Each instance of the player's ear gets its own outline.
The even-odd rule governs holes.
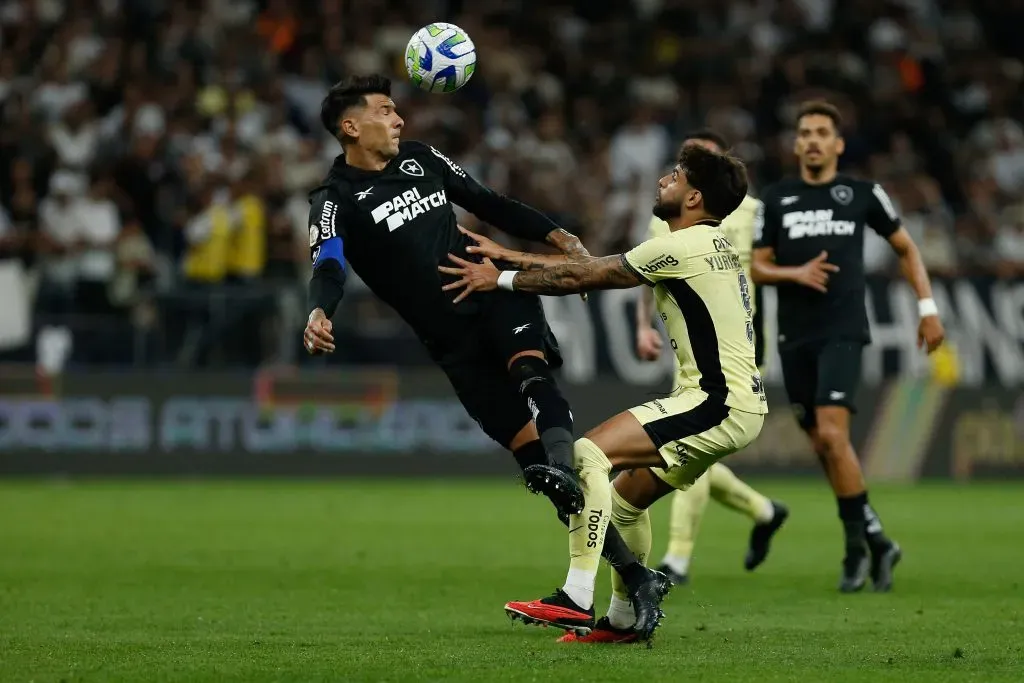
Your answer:
[[[845,150],[845,139],[841,136],[837,137],[836,149],[837,155],[842,155]]]
[[[698,189],[693,189],[688,192],[684,201],[686,208],[693,209],[699,206],[702,201],[702,194]]]
[[[351,138],[358,138],[359,127],[357,121],[351,117],[342,117],[339,123],[339,131],[343,136]]]

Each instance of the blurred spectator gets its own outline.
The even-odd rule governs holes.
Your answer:
[[[231,345],[231,316],[258,340],[272,318],[286,339],[309,271],[307,196],[341,148],[321,127],[318,108],[326,86],[347,73],[381,70],[395,77],[395,97],[407,125],[406,134],[442,148],[481,181],[536,206],[581,236],[596,255],[628,247],[644,235],[658,178],[670,162],[682,132],[709,125],[723,133],[748,165],[753,191],[793,170],[791,120],[795,105],[808,96],[825,96],[840,104],[847,122],[843,172],[870,175],[886,185],[933,274],[1024,277],[1024,72],[1017,32],[1024,19],[1019,2],[948,0],[735,0],[725,3],[683,0],[638,0],[611,6],[562,0],[481,3],[324,0],[299,6],[282,0],[193,0],[178,2],[5,0],[0,12],[0,259],[20,259],[40,282],[35,308],[70,325],[105,307],[167,345],[154,361],[255,363],[291,352]],[[404,46],[417,25],[446,16],[472,35],[480,62],[471,82],[456,94],[432,95],[413,90],[403,75]],[[342,325],[384,336],[402,328],[385,307],[354,300]],[[869,240],[865,248],[869,269],[890,274],[896,265],[885,242]],[[460,210],[458,219],[473,228],[488,229]]]

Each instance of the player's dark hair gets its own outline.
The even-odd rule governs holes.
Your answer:
[[[681,144],[684,145],[688,142],[693,141],[705,141],[713,143],[724,151],[729,149],[729,145],[723,136],[709,128],[705,128],[692,131],[686,134],[683,139]]]
[[[366,76],[351,76],[339,82],[332,86],[322,101],[320,115],[321,121],[324,127],[332,136],[341,139],[338,129],[338,120],[348,108],[366,106],[365,95],[380,94],[391,97],[391,81],[386,77],[374,74]]]
[[[723,219],[737,209],[747,193],[748,183],[746,168],[740,160],[728,154],[717,153],[697,145],[690,145],[681,150],[677,161],[685,175],[690,186],[702,193],[704,211],[715,219]]]
[[[823,100],[810,100],[802,103],[797,111],[795,122],[798,127],[802,117],[814,115],[819,115],[827,117],[831,119],[838,135],[841,131],[842,125],[842,117],[838,108],[830,102]]]

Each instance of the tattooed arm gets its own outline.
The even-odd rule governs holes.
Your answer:
[[[517,291],[550,295],[561,295],[579,293],[597,289],[615,289],[630,288],[644,283],[640,276],[627,265],[623,254],[599,258],[589,257],[584,261],[564,263],[536,270],[520,271],[504,271],[504,277],[513,277],[512,286]],[[455,266],[439,266],[441,272],[460,278],[442,287],[446,291],[462,289],[454,301],[459,302],[474,291],[490,291],[498,288],[502,272],[497,269],[488,257],[478,265],[449,253],[449,258]]]
[[[545,255],[513,250],[461,226],[457,226],[461,232],[476,243],[466,246],[467,253],[481,256],[505,263],[513,269],[520,270],[535,270],[572,262],[582,262],[592,258],[576,236],[561,229],[550,232],[547,241],[564,252],[560,255]]]
[[[546,241],[560,251],[570,261],[581,261],[591,256],[577,236],[563,229],[559,228],[550,232],[547,236]]]
[[[538,270],[521,271],[514,276],[513,286],[516,291],[546,295],[564,295],[602,289],[622,289],[634,287],[643,283],[632,270],[625,265],[623,256],[619,254],[600,258],[591,257],[585,261],[560,264]]]

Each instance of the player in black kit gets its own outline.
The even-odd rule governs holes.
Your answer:
[[[865,305],[864,232],[867,225],[889,241],[899,258],[900,268],[918,296],[920,317],[918,340],[931,353],[943,342],[944,333],[931,292],[930,281],[918,251],[884,190],[876,183],[837,174],[838,158],[844,151],[840,113],[832,104],[819,101],[805,103],[798,112],[795,151],[800,163],[800,178],[786,179],[763,190],[760,216],[755,226],[755,246],[752,269],[754,282],[778,286],[778,341],[786,390],[802,427],[809,436],[837,498],[839,515],[844,528],[846,550],[839,589],[845,593],[862,590],[869,574],[877,591],[887,591],[892,587],[893,571],[903,551],[884,534],[879,517],[870,505],[862,471],[850,439],[850,416],[855,410],[855,396],[860,377],[862,347],[871,341]]]
[[[321,123],[344,147],[323,183],[311,193],[309,240],[314,269],[309,296],[310,315],[303,339],[310,353],[334,351],[331,318],[342,296],[347,266],[351,266],[370,289],[404,318],[445,373],[467,411],[490,437],[513,452],[530,490],[548,495],[563,521],[582,510],[583,494],[573,465],[573,416],[551,373],[562,361],[537,296],[501,291],[455,305],[441,286],[454,279],[440,275],[438,265],[447,264],[450,252],[467,258],[466,246],[473,243],[459,231],[452,205],[457,203],[508,234],[550,244],[570,256],[588,257],[578,238],[561,229],[540,212],[482,186],[437,149],[418,141],[399,142],[403,123],[390,96],[391,82],[382,76],[353,77],[332,87],[322,103]],[[605,558],[618,569],[631,589],[640,624],[657,618],[656,574],[640,564],[616,532]]]

